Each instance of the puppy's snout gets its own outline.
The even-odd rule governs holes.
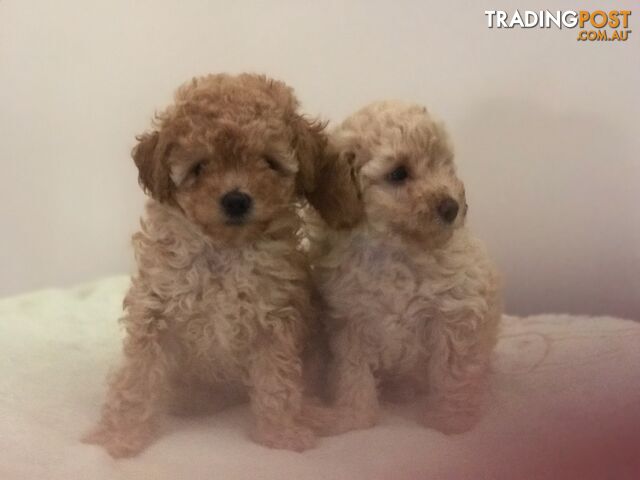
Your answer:
[[[445,197],[439,202],[437,209],[438,214],[442,220],[448,223],[452,223],[456,218],[458,214],[459,209],[459,205],[457,201],[450,197]]]
[[[221,199],[221,205],[224,212],[231,220],[239,220],[248,213],[252,206],[253,202],[252,197],[237,190],[226,193]]]

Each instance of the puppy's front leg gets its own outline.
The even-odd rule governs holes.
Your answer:
[[[337,416],[336,423],[325,433],[336,434],[356,429],[364,429],[375,425],[379,411],[379,405],[376,381],[370,365],[370,360],[360,334],[346,326],[334,334],[331,340],[331,347],[333,355],[333,363],[330,376]]]
[[[487,381],[491,348],[491,343],[487,338],[487,332],[471,327],[482,322],[475,321],[458,321],[443,320],[434,325],[429,335],[430,357],[428,369],[429,381],[429,395],[426,403],[422,420],[425,425],[447,434],[462,433],[472,428],[479,419]]]
[[[102,445],[112,457],[125,457],[132,456],[140,452],[153,440],[157,427],[157,423],[167,386],[167,360],[159,342],[160,331],[157,327],[158,320],[138,321],[131,315],[123,319],[128,328],[128,335],[124,343],[124,365],[110,377],[107,397],[102,409],[101,419],[96,427],[82,438],[84,442]]]
[[[298,451],[303,451],[314,446],[316,442],[313,432],[296,420],[301,411],[303,398],[302,363],[299,350],[294,343],[294,339],[273,335],[259,344],[251,359],[249,375],[251,408],[255,418],[255,424],[252,434],[254,440],[268,447]]]

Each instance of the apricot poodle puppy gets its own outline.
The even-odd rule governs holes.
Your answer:
[[[410,398],[422,392],[421,422],[446,433],[462,432],[472,427],[479,417],[492,348],[495,344],[501,309],[498,275],[480,243],[471,236],[465,225],[467,207],[463,183],[457,178],[451,146],[443,126],[432,119],[423,106],[388,101],[370,104],[347,119],[329,136],[329,162],[319,174],[319,187],[311,194],[325,222],[309,225],[314,259],[314,275],[327,307],[325,314],[333,357],[330,380],[338,417],[327,433],[334,433],[373,426],[379,412],[379,394],[387,393],[390,398]]]
[[[314,445],[314,434],[299,421],[303,394],[302,373],[304,348],[315,328],[310,298],[309,264],[298,248],[299,215],[295,211],[305,192],[313,189],[315,163],[326,142],[321,125],[301,117],[293,91],[281,82],[250,74],[235,76],[220,74],[194,79],[177,90],[174,104],[156,117],[153,131],[143,134],[132,154],[139,173],[139,181],[150,197],[140,231],[133,236],[138,269],[124,302],[125,314],[121,321],[126,328],[123,365],[111,377],[100,423],[84,440],[103,445],[113,457],[135,455],[156,438],[164,414],[171,411],[181,413],[213,410],[248,397],[255,420],[252,437],[265,446],[302,451]]]

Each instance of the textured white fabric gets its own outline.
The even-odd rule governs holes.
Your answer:
[[[416,406],[388,407],[376,428],[321,440],[317,448],[302,454],[270,450],[253,443],[246,436],[249,418],[246,405],[210,417],[172,420],[163,436],[147,450],[134,459],[114,461],[100,448],[79,443],[78,437],[97,420],[107,369],[118,360],[121,334],[117,323],[128,278],[116,277],[68,290],[49,290],[0,300],[0,480],[26,479],[226,479],[357,479],[572,478],[640,479],[640,324],[628,320],[555,315],[518,318],[505,316],[496,355],[487,415],[471,433],[450,437],[423,428],[412,419]]]

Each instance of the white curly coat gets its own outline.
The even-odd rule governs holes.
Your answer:
[[[450,145],[442,125],[433,121],[424,108],[396,102],[381,102],[370,105],[352,116],[333,132],[330,140],[334,155],[334,167],[325,174],[335,179],[326,185],[327,204],[332,206],[331,211],[319,211],[328,223],[310,219],[309,228],[314,266],[314,277],[326,305],[325,315],[333,358],[330,375],[333,396],[339,416],[326,433],[334,433],[374,425],[379,411],[379,394],[383,391],[394,397],[406,398],[417,392],[428,392],[421,411],[422,423],[448,433],[466,431],[479,418],[491,351],[495,343],[501,308],[498,276],[482,245],[472,237],[465,226],[466,204],[462,183],[457,179]],[[442,195],[454,197],[463,208],[452,224],[443,223],[435,210]],[[389,175],[400,163],[409,173],[408,179],[400,184],[390,184]]]

